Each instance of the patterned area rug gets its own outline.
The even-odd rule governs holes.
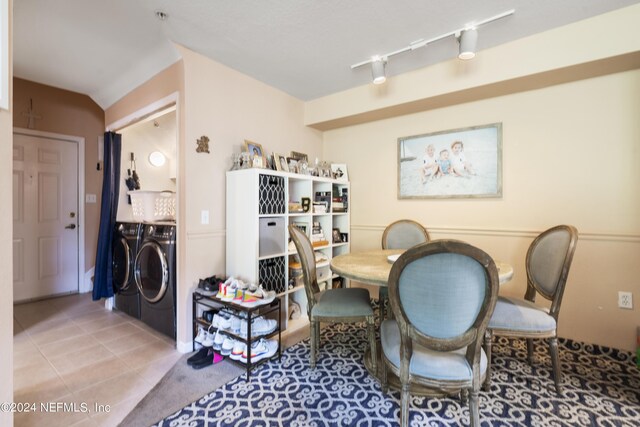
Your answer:
[[[338,324],[325,328],[322,333],[322,342],[316,370],[308,369],[309,339],[297,344],[283,353],[281,362],[272,361],[259,367],[248,383],[243,375],[163,420],[158,426],[398,426],[400,392],[383,393],[377,381],[368,374],[363,364],[363,354],[367,347],[365,327]],[[563,371],[564,397],[556,396],[551,373],[551,365],[545,342],[538,343],[535,348],[535,363],[532,367],[527,362],[525,341],[499,338],[493,347],[494,362],[491,391],[480,393],[480,417],[482,426],[640,426],[640,374],[632,354],[611,349],[562,340],[559,347]],[[450,426],[469,425],[469,407],[456,398],[434,398],[412,397],[410,409],[411,426]]]

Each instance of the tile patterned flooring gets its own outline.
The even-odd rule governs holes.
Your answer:
[[[30,426],[116,426],[166,373],[181,356],[171,339],[154,331],[141,322],[117,311],[110,311],[104,308],[104,301],[92,302],[90,293],[57,298],[14,306],[14,402],[36,404],[40,409],[40,403],[59,402],[74,404],[78,411],[19,413],[15,413],[14,422],[15,427]],[[94,412],[96,405],[109,405],[109,412]],[[88,409],[88,413],[81,410],[83,402]]]

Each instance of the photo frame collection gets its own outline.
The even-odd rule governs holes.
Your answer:
[[[315,166],[309,165],[308,155],[297,151],[291,151],[289,156],[274,152],[270,155],[266,154],[261,144],[249,140],[245,140],[240,155],[234,155],[234,165],[232,170],[250,168],[262,168],[292,173],[330,178],[345,182],[348,181],[347,164],[330,164],[325,161],[320,161],[316,160]]]

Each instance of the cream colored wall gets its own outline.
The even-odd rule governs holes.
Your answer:
[[[378,247],[384,226],[398,218],[414,218],[429,228],[434,238],[458,238],[480,246],[496,258],[512,263],[516,269],[514,280],[500,289],[503,294],[523,296],[525,287],[524,258],[528,245],[537,233],[556,224],[566,223],[575,225],[581,233],[561,312],[559,334],[564,337],[630,350],[635,349],[635,328],[639,325],[640,277],[640,154],[637,143],[640,139],[640,71],[630,71],[576,82],[338,129],[324,133],[324,157],[347,163],[351,182],[353,250]],[[397,200],[397,138],[494,122],[503,122],[503,198],[494,199],[428,200]],[[637,308],[625,311],[616,307],[618,290],[633,291]]]
[[[13,402],[13,267],[12,226],[12,221],[0,221],[0,236],[4,236],[0,241],[0,289],[2,296],[0,300],[0,402]],[[10,46],[8,67],[9,71],[9,111],[0,109],[0,200],[4,200],[0,205],[0,217],[7,219],[13,217],[12,202],[12,172],[13,168],[12,161],[13,157],[12,152],[13,141],[12,131],[13,127],[12,112],[13,107],[11,104],[13,88],[12,79],[12,32],[12,14],[9,13],[9,46]],[[0,425],[9,427],[13,426],[13,414],[9,411],[0,411]],[[9,12],[12,10],[12,0],[8,0]]]
[[[287,154],[292,150],[307,153],[310,159],[320,157],[322,149],[321,133],[305,127],[303,123],[304,106],[302,102],[282,92],[184,48],[180,48],[185,66],[185,133],[184,172],[181,176],[185,189],[186,260],[179,274],[185,286],[178,290],[178,305],[187,311],[180,314],[183,319],[187,319],[178,332],[178,340],[186,343],[191,340],[191,291],[199,279],[214,274],[223,274],[225,269],[225,192],[226,172],[232,165],[232,154],[239,152],[245,138],[261,144],[265,152]],[[210,154],[196,153],[196,140],[204,135],[209,137]],[[207,225],[200,224],[201,210],[209,210],[211,222]]]

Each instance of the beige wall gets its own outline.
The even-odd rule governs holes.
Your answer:
[[[0,300],[0,402],[13,402],[13,265],[12,260],[13,256],[12,243],[12,231],[13,222],[5,220],[0,223],[0,236],[6,236],[0,240],[0,289],[2,296]],[[4,200],[0,205],[0,217],[7,219],[13,217],[12,204],[13,197],[12,192],[12,142],[13,138],[12,133],[13,123],[11,110],[12,74],[12,34],[9,30],[9,94],[9,111],[0,109],[0,200]],[[0,410],[0,425],[11,427],[13,423],[13,413]],[[12,14],[9,12],[9,29],[12,27]],[[11,12],[13,0],[9,0],[8,5]]]
[[[324,157],[348,164],[351,183],[353,250],[378,247],[384,226],[398,218],[414,218],[429,228],[434,238],[459,238],[480,246],[494,257],[512,263],[516,269],[514,280],[500,289],[503,294],[523,296],[525,287],[524,259],[527,247],[536,233],[559,223],[574,224],[581,233],[561,312],[559,334],[564,337],[630,350],[635,349],[635,329],[639,321],[640,277],[640,152],[637,144],[640,139],[640,71],[629,71],[486,100],[468,103],[324,132]],[[503,122],[503,198],[494,199],[420,200],[397,200],[397,138],[494,122]],[[616,308],[617,290],[634,291],[636,307],[633,311]]]
[[[28,109],[32,99],[34,113],[42,117],[35,120],[35,130],[82,137],[85,139],[85,193],[97,195],[97,203],[85,204],[85,271],[89,271],[95,264],[100,211],[103,172],[97,170],[98,152],[97,137],[103,135],[105,129],[104,116],[104,111],[88,96],[44,85],[21,79],[15,77],[14,81],[13,118],[13,126],[27,128],[28,118],[23,115]],[[79,202],[84,204],[84,195]]]
[[[225,267],[225,174],[232,164],[232,153],[239,152],[245,138],[261,144],[266,153],[288,154],[292,150],[307,153],[310,159],[321,156],[321,132],[304,127],[303,122],[304,106],[302,102],[280,91],[184,48],[180,48],[185,66],[185,126],[184,162],[181,166],[181,188],[185,187],[185,209],[183,219],[186,226],[186,240],[185,261],[180,271],[181,287],[178,292],[179,315],[186,321],[178,332],[178,340],[186,343],[191,340],[191,288],[197,284],[198,279],[215,274],[223,274]],[[210,154],[196,153],[196,140],[203,135],[210,137]],[[200,225],[200,216],[202,209],[210,211],[210,225]]]

